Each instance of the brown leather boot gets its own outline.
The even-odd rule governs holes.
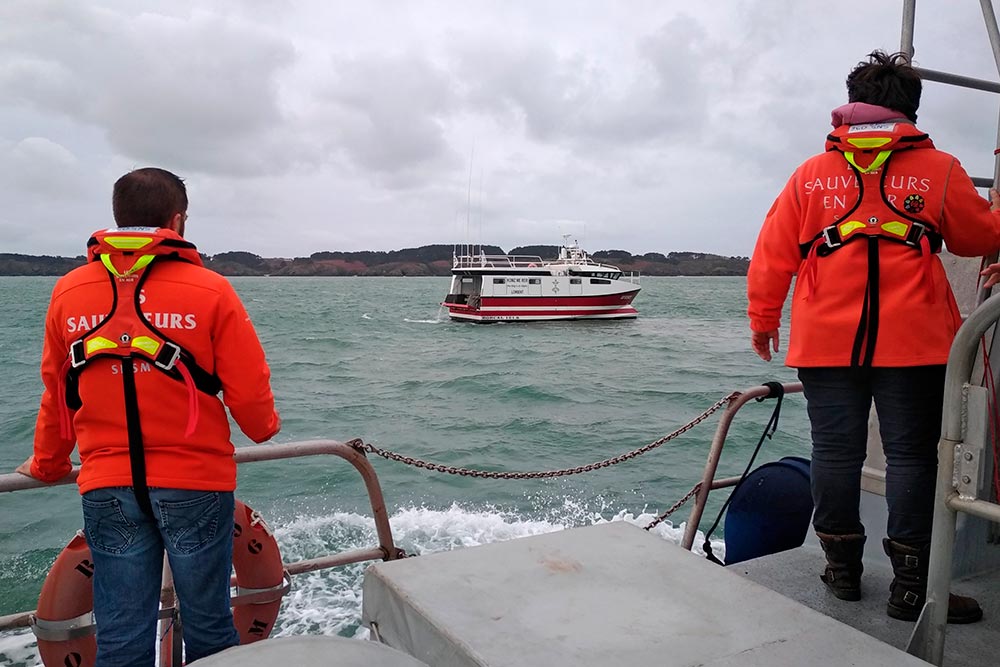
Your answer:
[[[887,612],[890,617],[907,621],[916,621],[923,607],[926,597],[930,544],[916,545],[906,545],[886,538],[883,542],[885,552],[890,558],[895,576],[890,586],[890,596],[887,606]],[[949,598],[948,623],[960,624],[977,622],[983,617],[983,611],[977,601],[971,598],[951,594]]]
[[[816,532],[827,558],[827,564],[824,574],[819,577],[837,598],[848,601],[856,601],[861,600],[860,581],[863,570],[862,560],[866,536],[861,534],[833,535]]]

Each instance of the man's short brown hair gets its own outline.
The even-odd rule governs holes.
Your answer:
[[[114,185],[112,202],[114,219],[119,227],[165,227],[175,215],[186,213],[188,205],[186,190],[183,180],[171,172],[153,167],[147,167],[134,170],[121,177]]]

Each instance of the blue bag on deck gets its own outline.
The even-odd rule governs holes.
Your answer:
[[[767,463],[752,471],[734,491],[725,521],[724,535],[725,547],[725,564],[729,565],[801,546],[807,534],[813,509],[810,487],[810,463],[808,459],[797,457],[784,457],[778,461]]]

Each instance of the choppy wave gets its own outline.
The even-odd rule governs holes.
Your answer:
[[[283,425],[280,443],[326,437],[344,441],[356,437],[402,454],[462,467],[501,471],[562,469],[593,463],[647,444],[685,424],[727,393],[769,380],[794,380],[794,371],[759,361],[748,348],[745,318],[745,282],[742,278],[644,279],[637,320],[616,322],[502,323],[487,326],[449,321],[439,306],[448,278],[304,279],[234,279],[266,348]],[[700,478],[716,421],[714,417],[667,445],[626,463],[580,475],[547,480],[485,480],[448,476],[373,458],[390,509],[396,541],[409,552],[423,554],[606,521],[628,521],[645,526],[654,516],[643,507],[668,507]],[[375,544],[363,485],[350,467],[337,460],[267,462],[240,468],[240,495],[279,526],[279,539],[288,561]],[[54,279],[0,279],[0,361],[8,371],[0,393],[0,470],[11,470],[27,457],[41,389],[37,366],[46,305]],[[0,564],[0,615],[33,605],[47,563],[79,525],[79,502],[68,488],[12,493],[0,515]],[[319,632],[359,637],[362,564],[298,577],[280,615],[277,633]],[[739,474],[773,406],[748,404],[732,427],[719,475]],[[767,444],[760,461],[803,452],[808,434],[802,399],[793,395],[786,403],[778,433]],[[0,636],[0,665],[36,665],[29,634]],[[678,542],[681,529],[665,524],[654,529],[663,539]],[[705,516],[715,516],[726,494],[712,494]]]

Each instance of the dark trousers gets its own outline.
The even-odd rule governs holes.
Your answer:
[[[856,369],[846,368],[800,368],[797,375],[803,384],[812,436],[811,487],[815,507],[813,524],[816,531],[835,535],[864,533],[859,512],[861,472],[865,458],[870,408],[874,399],[886,460],[886,498],[888,506],[887,537],[904,544],[924,544],[930,541],[937,463],[937,448],[941,427],[945,365],[916,367]]]

